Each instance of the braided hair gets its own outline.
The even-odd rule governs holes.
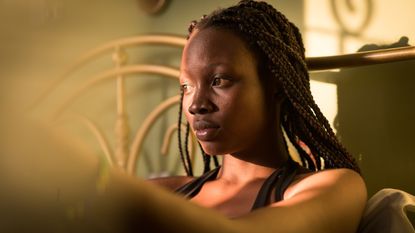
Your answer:
[[[237,5],[224,9],[220,9],[213,12],[209,16],[204,15],[199,21],[192,21],[189,27],[188,39],[193,31],[214,27],[230,30],[239,36],[248,46],[258,60],[258,71],[263,82],[277,82],[281,87],[286,99],[281,108],[282,126],[289,140],[299,153],[303,166],[315,171],[327,168],[349,168],[361,172],[355,160],[338,140],[329,123],[313,99],[310,88],[310,80],[305,59],[305,50],[299,29],[282,14],[266,2],[260,2],[249,0],[242,0]],[[210,170],[210,156],[205,154],[202,149],[205,167],[204,172]],[[186,170],[190,169],[189,157],[183,159]],[[180,134],[179,130],[179,148],[181,148]],[[182,119],[179,115],[179,127]],[[181,149],[181,154],[183,158],[183,153]]]

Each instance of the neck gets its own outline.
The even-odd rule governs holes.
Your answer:
[[[227,182],[236,184],[237,183],[246,183],[256,179],[264,179],[268,177],[271,173],[280,168],[285,161],[276,162],[274,166],[265,166],[257,164],[247,162],[231,155],[224,155],[223,161],[221,169],[218,175],[218,178]]]
[[[245,183],[257,179],[267,178],[270,174],[281,167],[287,160],[289,156],[288,152],[286,149],[283,136],[281,131],[275,135],[260,139],[259,146],[240,152],[229,154],[223,156],[222,167],[218,175],[218,178],[233,183]]]

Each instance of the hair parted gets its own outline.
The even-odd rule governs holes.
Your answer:
[[[238,35],[249,47],[258,60],[258,66],[260,77],[266,82],[277,81],[286,97],[281,110],[282,118],[282,125],[290,141],[299,152],[303,165],[312,170],[321,170],[325,168],[349,168],[361,172],[355,160],[338,140],[329,123],[315,102],[311,94],[309,74],[305,60],[305,50],[299,29],[269,3],[249,0],[242,0],[236,5],[228,8],[216,10],[209,15],[205,15],[198,21],[192,21],[189,27],[188,39],[194,31],[213,27],[230,30]],[[182,160],[188,175],[192,175],[189,157],[184,158],[179,129],[179,145]],[[205,154],[202,149],[205,167],[204,172],[210,170],[210,156]],[[181,109],[179,115],[179,128],[181,124]],[[305,151],[304,144],[308,147],[309,152]],[[214,157],[216,166],[218,165],[216,157]],[[187,142],[185,147],[187,151]],[[180,109],[182,104],[181,100]]]

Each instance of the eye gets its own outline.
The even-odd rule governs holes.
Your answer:
[[[214,87],[225,87],[231,84],[231,80],[229,78],[216,75],[213,79],[211,85]]]
[[[180,88],[181,90],[184,94],[189,93],[192,89],[192,88],[189,84],[185,83],[181,84]]]
[[[186,92],[187,88],[188,90],[188,85],[186,84],[182,84],[180,87],[181,91]]]
[[[212,86],[220,86],[222,82],[222,79],[217,77],[215,78],[214,78],[212,82]]]

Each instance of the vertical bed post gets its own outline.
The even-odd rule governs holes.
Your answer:
[[[126,160],[129,153],[129,135],[130,129],[128,123],[128,115],[125,109],[125,81],[123,75],[118,74],[116,80],[116,97],[117,117],[115,127],[115,162],[118,167],[124,170],[126,167]],[[118,45],[115,47],[115,51],[112,57],[114,63],[117,69],[126,64],[128,58],[126,53]]]

